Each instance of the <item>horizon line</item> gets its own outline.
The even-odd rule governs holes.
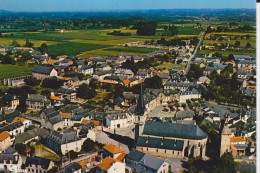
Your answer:
[[[14,13],[40,13],[59,12],[68,13],[75,12],[79,13],[90,12],[98,12],[121,11],[136,11],[153,10],[197,10],[201,9],[218,10],[224,10],[231,9],[229,10],[241,9],[256,10],[256,8],[252,8],[254,7],[250,8],[174,8],[156,9],[124,9],[91,9],[83,11],[82,10],[76,11],[14,11],[2,9],[0,9],[0,12],[3,11]]]

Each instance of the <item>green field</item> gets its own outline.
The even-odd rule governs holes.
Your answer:
[[[116,47],[114,48],[107,48],[103,50],[108,51],[114,51],[119,53],[122,52],[132,52],[143,53],[147,53],[152,52],[159,49],[154,48],[150,48],[136,47],[122,47],[118,48]]]
[[[47,53],[52,56],[55,56],[63,54],[70,55],[77,55],[81,53],[82,52],[88,50],[86,51],[97,49],[108,47],[110,46],[108,45],[95,44],[85,43],[79,43],[71,42],[67,42],[65,43],[54,45],[49,46],[48,49]]]
[[[157,68],[162,69],[172,69],[172,67],[178,67],[183,66],[181,64],[167,63],[162,63],[164,64],[160,64]]]
[[[233,51],[221,51],[207,50],[199,50],[198,54],[207,54],[207,55],[212,52],[217,53],[221,53],[222,55],[227,57],[228,56],[231,54],[242,55],[250,55],[252,57],[256,57],[256,53],[241,52]]]
[[[203,29],[202,27],[198,28],[190,27],[178,27],[178,34],[183,35],[199,35],[201,31],[202,33]]]
[[[248,42],[250,43],[253,48],[256,48],[256,40],[254,39],[245,39],[241,40],[237,40],[239,41],[240,41],[240,46],[244,47]],[[203,40],[203,43],[211,44],[218,43],[228,43],[234,45],[236,41],[236,40],[232,40],[228,41],[224,40],[223,41],[209,40]]]
[[[33,66],[22,66],[6,64],[0,64],[0,79],[8,78],[13,77],[17,77],[31,74],[32,72]]]

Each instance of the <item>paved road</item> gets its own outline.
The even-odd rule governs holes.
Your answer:
[[[201,43],[203,40],[205,33],[205,32],[207,28],[210,24],[209,22],[205,30],[202,34],[198,44],[195,49],[193,54],[191,56],[188,61],[187,67],[185,73],[185,75],[187,75],[189,71],[191,64],[192,59],[194,58],[197,53],[199,46],[200,48]]]

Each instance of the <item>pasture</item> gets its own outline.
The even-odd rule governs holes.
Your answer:
[[[33,66],[22,66],[16,65],[4,64],[0,64],[0,79],[15,77],[17,77],[31,74],[32,72]]]
[[[243,55],[250,55],[252,57],[256,57],[256,53],[247,52],[235,51],[223,51],[219,50],[221,51],[209,50],[200,50],[199,49],[198,54],[207,54],[207,55],[212,52],[216,53],[220,53],[224,56],[226,57],[230,55],[230,54]]]
[[[98,49],[102,48],[109,47],[109,45],[93,44],[87,43],[81,43],[69,42],[65,42],[67,43],[58,44],[49,46],[48,49],[47,53],[51,56],[57,56],[62,54],[71,55],[77,55],[84,51],[86,51]]]

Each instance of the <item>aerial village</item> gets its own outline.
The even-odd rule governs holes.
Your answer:
[[[1,92],[0,129],[0,170],[12,172],[45,173],[55,172],[82,173],[89,172],[106,173],[156,173],[185,172],[185,164],[191,164],[194,159],[209,160],[213,158],[228,158],[233,157],[236,162],[249,163],[256,163],[256,59],[247,54],[233,55],[222,57],[214,50],[220,46],[222,51],[234,49],[233,45],[207,45],[201,41],[212,39],[209,29],[213,31],[217,27],[208,25],[200,35],[195,45],[189,44],[172,46],[158,45],[152,43],[130,42],[119,45],[125,47],[157,48],[157,50],[138,56],[119,52],[117,56],[80,58],[80,56],[59,55],[51,58],[46,52],[29,47],[1,46],[2,63],[7,60],[6,55],[14,56],[13,60],[18,62],[20,58],[29,57],[25,62],[35,64],[28,75],[22,75],[1,79],[1,85],[10,89]],[[155,59],[168,62],[167,57],[174,57],[171,61],[174,65],[170,68],[160,68],[154,63]],[[197,52],[205,49],[211,52],[203,54]],[[184,40],[190,42],[193,40]]]

